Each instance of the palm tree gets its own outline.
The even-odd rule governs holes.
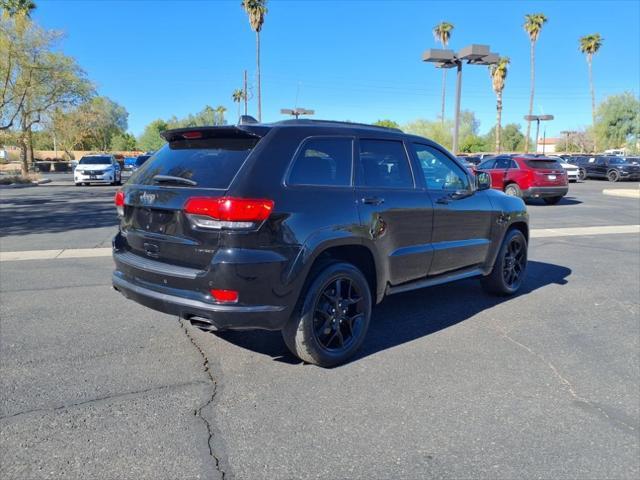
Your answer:
[[[579,39],[580,46],[579,44],[580,51],[586,55],[588,66],[589,81],[590,85],[592,109],[592,124],[595,129],[596,106],[595,108],[595,96],[592,73],[592,58],[598,51],[602,45],[603,39],[599,33],[593,33],[595,34],[585,35]]]
[[[511,60],[507,57],[501,57],[497,64],[491,65],[489,67],[489,71],[492,82],[492,86],[497,98],[497,102],[496,106],[497,110],[495,137],[495,147],[498,154],[501,150],[501,127],[502,105],[502,96],[508,71],[508,66]]]
[[[268,0],[242,0],[242,7],[248,15],[250,26],[256,33],[256,75],[257,85],[258,107],[258,120],[261,121],[261,89],[260,66],[260,32],[262,28],[267,10],[266,4]]]
[[[243,89],[235,89],[232,94],[232,98],[235,103],[238,103],[238,117],[240,117],[241,113],[241,103],[244,99],[245,95]]]
[[[0,7],[5,15],[12,17],[19,15],[30,18],[32,11],[36,9],[36,5],[33,1],[29,0],[0,0]]]
[[[444,49],[446,49],[451,36],[451,33],[454,28],[454,25],[448,22],[442,21],[433,28],[433,33],[435,40],[441,43]],[[441,111],[441,122],[444,123],[445,115],[445,101],[446,83],[446,79],[447,69],[443,68],[442,88]]]
[[[227,110],[227,108],[221,105],[215,108],[215,114],[214,118],[216,119],[214,123],[216,125],[225,125],[226,121],[225,120],[225,113]]]
[[[525,14],[525,22],[523,27],[530,39],[530,78],[531,78],[529,110],[528,114],[531,116],[533,113],[534,95],[535,83],[535,44],[538,39],[543,26],[547,22],[547,18],[543,13]],[[525,152],[528,152],[530,139],[531,121],[528,119],[525,141]]]

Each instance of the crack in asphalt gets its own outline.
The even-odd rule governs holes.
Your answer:
[[[18,412],[13,414],[0,417],[0,421],[11,419],[17,417],[35,413],[43,413],[59,411],[107,400],[115,399],[138,395],[154,391],[158,391],[173,388],[178,388],[190,386],[201,385],[205,383],[201,381],[193,382],[187,382],[175,384],[158,386],[140,390],[114,394],[98,397],[88,400],[63,405],[56,407],[34,409]]]
[[[596,412],[603,416],[610,422],[620,426],[629,433],[636,434],[636,428],[629,424],[608,414],[606,411],[595,403],[577,393],[575,386],[560,372],[552,362],[526,345],[511,337],[507,331],[499,327],[495,326],[493,330],[498,332],[505,339],[528,352],[532,355],[536,357],[546,365],[552,371],[554,375],[565,387],[575,402]]]
[[[205,373],[213,387],[212,392],[207,401],[194,410],[194,415],[200,418],[203,422],[207,430],[208,436],[207,442],[209,453],[214,462],[215,469],[220,473],[223,480],[227,477],[227,473],[222,467],[220,457],[217,456],[212,445],[214,438],[214,429],[211,423],[202,413],[202,410],[211,405],[214,401],[218,391],[218,385],[211,371],[208,357],[189,332],[185,320],[179,319],[180,325],[189,340],[200,354],[203,360],[202,367]]]

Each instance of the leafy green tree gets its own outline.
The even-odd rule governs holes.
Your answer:
[[[543,26],[548,20],[546,16],[542,13],[536,13],[534,14],[526,14],[523,26],[530,40],[530,97],[528,114],[532,116],[533,112],[535,86],[535,46],[541,32]],[[531,126],[531,121],[527,121],[527,127],[525,139],[525,152],[528,152]]]
[[[510,123],[501,128],[501,146],[503,151],[512,152],[522,151],[524,149],[525,141],[525,137],[521,130],[521,125],[514,123]],[[489,150],[496,144],[496,127],[494,126],[485,137],[485,141]]]
[[[596,119],[596,110],[595,95],[592,71],[592,61],[593,57],[599,50],[601,48],[603,39],[598,32],[596,33],[580,37],[579,42],[579,47],[581,52],[585,54],[587,59],[592,108],[592,126],[595,127]]]
[[[491,149],[487,144],[485,137],[477,135],[471,134],[462,138],[460,145],[460,151],[466,153],[485,152]]]
[[[155,151],[164,146],[165,140],[159,135],[170,127],[167,122],[161,119],[157,119],[148,124],[138,139],[137,144],[142,150],[149,151]]]
[[[245,11],[248,16],[250,25],[252,29],[256,34],[256,70],[257,90],[258,112],[258,120],[262,122],[261,97],[261,81],[260,58],[260,33],[268,10],[266,6],[267,0],[242,0],[241,6]]]
[[[445,122],[422,119],[418,119],[403,126],[402,128],[405,132],[414,134],[428,138],[450,149],[452,145],[452,135],[454,124],[453,120],[445,120]],[[472,111],[461,111],[460,121],[459,138],[463,139],[469,137],[477,136],[479,129],[479,122]]]
[[[501,121],[503,104],[502,104],[503,92],[508,71],[508,66],[511,60],[507,57],[501,57],[497,64],[491,65],[489,67],[489,71],[492,82],[492,87],[496,95],[497,102],[496,107],[497,112],[496,116],[495,139],[495,151],[499,153],[501,150]]]
[[[111,142],[110,150],[115,151],[129,151],[136,150],[137,142],[135,136],[127,132],[117,134],[112,137]]]
[[[432,32],[436,41],[440,42],[443,48],[446,49],[450,39],[452,30],[455,28],[453,24],[445,21],[438,23],[433,29]],[[444,123],[445,117],[445,101],[447,68],[442,68],[442,86],[441,109],[441,122]]]
[[[17,19],[3,15],[0,21],[0,46],[3,46],[0,53],[0,65],[2,100],[2,109],[0,113],[2,127],[6,129],[13,125],[17,130],[16,140],[20,148],[23,174],[27,174],[30,164],[33,160],[33,132],[55,109],[79,104],[91,95],[93,87],[74,59],[60,52],[57,43],[61,35],[43,29],[19,15]],[[4,49],[5,44],[10,49]]]
[[[638,147],[638,143],[640,136],[640,100],[632,92],[625,92],[625,93],[608,97],[598,106],[596,114],[595,136],[597,140],[597,144],[602,149],[627,147],[630,151],[636,151]]]
[[[400,125],[396,122],[389,119],[382,119],[373,123],[373,125],[385,127],[390,128],[400,128]]]

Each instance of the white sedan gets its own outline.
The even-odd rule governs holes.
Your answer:
[[[569,182],[578,182],[579,178],[579,167],[568,162],[561,157],[554,156],[550,156],[550,158],[553,158],[558,161],[566,172]]]
[[[120,166],[116,159],[111,155],[89,155],[82,158],[79,162],[74,171],[74,182],[76,186],[84,184],[97,183],[116,185],[120,185],[122,179]]]

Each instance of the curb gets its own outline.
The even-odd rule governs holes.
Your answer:
[[[640,199],[640,190],[636,189],[605,189],[601,192],[605,195],[637,199]]]

